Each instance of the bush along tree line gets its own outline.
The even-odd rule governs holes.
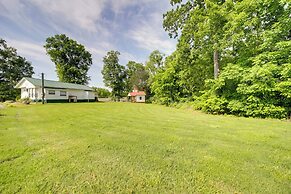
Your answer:
[[[99,98],[109,98],[111,95],[111,93],[108,89],[104,88],[92,87],[96,96]]]
[[[144,64],[133,61],[129,61],[125,66],[119,63],[119,58],[120,52],[114,50],[107,52],[107,55],[103,57],[103,68],[102,70],[103,80],[106,86],[111,89],[111,95],[112,99],[116,101],[120,101],[120,98],[127,96],[128,92],[130,92],[135,86],[140,90],[145,91],[148,99],[154,96],[154,94],[151,89],[151,85],[154,83],[154,78],[159,71],[163,68],[164,64],[164,54],[157,50],[153,51],[149,56],[148,61]]]
[[[290,55],[291,47],[291,15],[290,2],[286,0],[279,1],[267,0],[244,0],[236,1],[198,0],[190,1],[170,0],[173,9],[164,14],[163,26],[170,36],[178,40],[176,50],[166,58],[164,67],[160,69],[154,77],[151,86],[155,101],[162,104],[170,105],[174,103],[189,102],[197,109],[216,114],[231,114],[243,116],[259,117],[288,118],[291,113],[291,59]]]

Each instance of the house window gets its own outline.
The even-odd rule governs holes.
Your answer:
[[[48,94],[51,95],[55,95],[55,90],[48,90]]]
[[[60,91],[60,96],[66,96],[66,91]]]
[[[142,100],[142,97],[140,95],[139,100]]]

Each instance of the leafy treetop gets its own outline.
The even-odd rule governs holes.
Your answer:
[[[60,81],[72,83],[83,84],[87,84],[90,78],[87,74],[89,69],[92,64],[92,58],[90,53],[86,50],[84,46],[71,39],[64,34],[61,34],[50,37],[46,39],[46,43],[44,46],[47,52],[51,59],[56,65],[56,71]]]

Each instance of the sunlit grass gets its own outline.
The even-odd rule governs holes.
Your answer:
[[[0,110],[0,193],[12,193],[16,192],[31,193],[58,192],[77,193],[114,193],[118,192],[155,193],[188,193],[192,192],[205,193],[221,192],[226,193],[291,193],[291,123],[286,121],[272,120],[251,119],[226,116],[218,116],[148,104],[114,103],[78,103],[76,104],[58,104],[32,105],[21,107],[11,107]]]

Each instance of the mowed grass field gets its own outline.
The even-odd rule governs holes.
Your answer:
[[[32,105],[20,107],[11,107],[0,110],[0,193],[48,193],[181,193],[291,193],[291,122],[287,121],[255,119],[229,116],[214,116],[188,110],[183,110],[156,105],[146,104],[116,103],[79,103],[75,104],[58,104]]]

